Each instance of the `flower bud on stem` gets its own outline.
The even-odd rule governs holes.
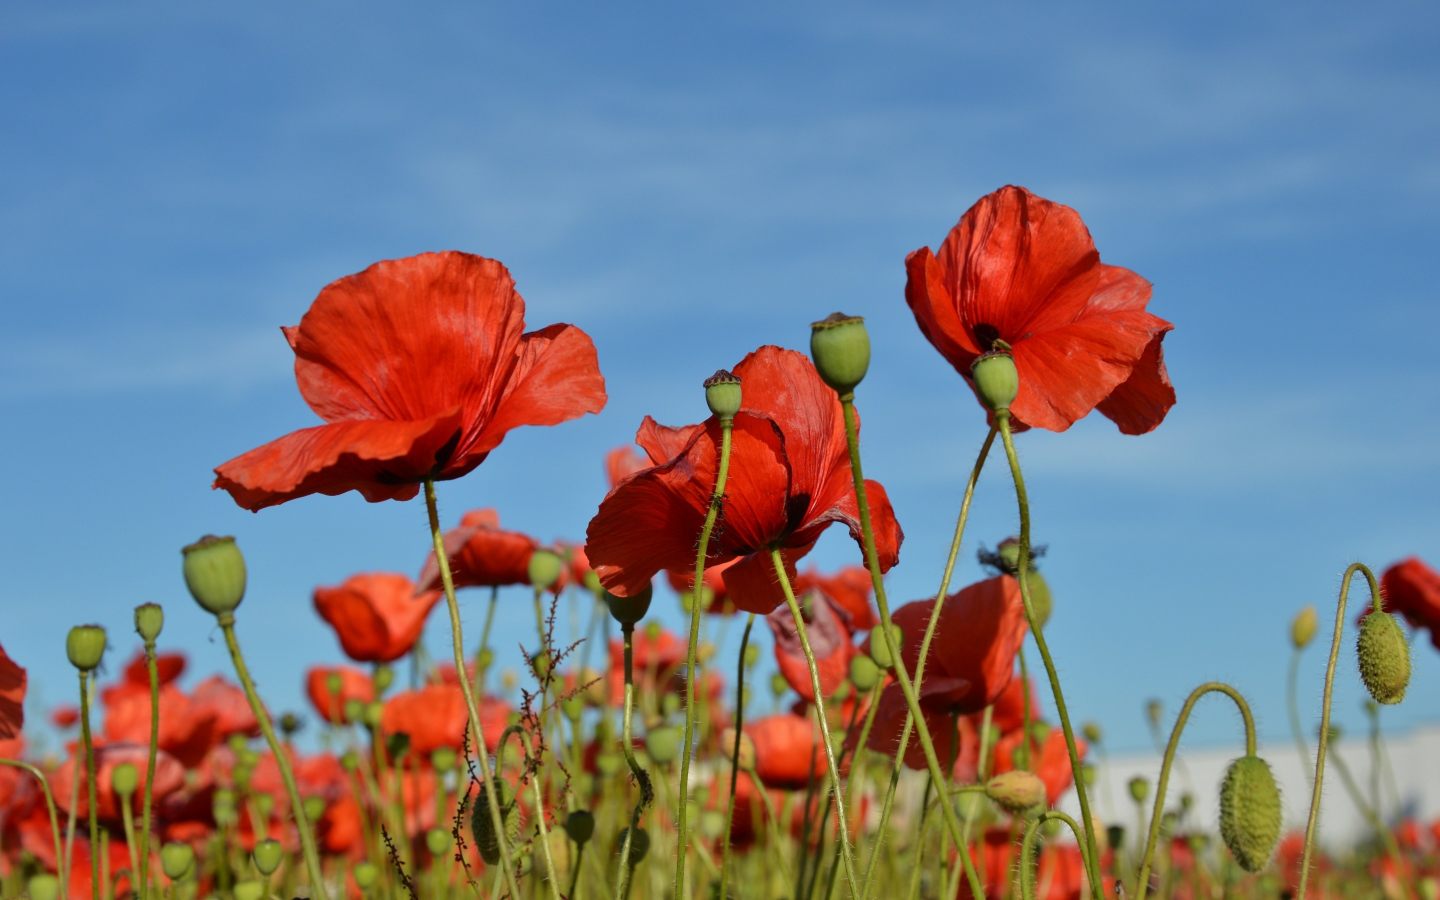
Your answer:
[[[49,782],[42,772],[32,764],[17,760],[0,759],[0,764],[25,770],[35,777],[39,783],[45,798],[52,831],[57,869],[64,859],[58,816]],[[61,900],[65,900],[68,895],[68,879],[59,879],[55,887]],[[38,900],[32,888],[32,900]],[[52,892],[51,897],[56,896]]]
[[[141,832],[139,842],[139,867],[136,878],[138,885],[137,897],[144,899],[147,895],[146,890],[151,870],[150,855],[151,820],[153,804],[153,784],[157,762],[159,727],[159,681],[155,642],[163,628],[163,609],[157,604],[143,604],[135,608],[136,631],[143,638],[150,699],[150,732],[147,747],[146,777],[143,791]]]

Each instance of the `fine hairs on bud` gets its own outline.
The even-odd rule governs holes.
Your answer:
[[[1222,783],[1220,797],[1220,829],[1222,838],[1241,867],[1251,873],[1258,872],[1265,867],[1278,841],[1282,823],[1282,813],[1279,789],[1268,764],[1258,756],[1248,755],[1236,760],[1231,764]]]
[[[1373,699],[1380,704],[1392,705],[1403,701],[1409,682],[1411,671],[1410,649],[1401,628],[1393,616],[1376,608],[1366,617],[1361,626],[1357,646],[1359,668],[1362,680]]]
[[[498,864],[500,857],[500,843],[494,828],[490,808],[490,792],[481,790],[478,794],[471,817],[472,835],[482,858],[488,867]],[[519,836],[519,817],[508,784],[497,776],[492,779],[495,796],[500,805],[501,818],[508,842],[514,842]]]

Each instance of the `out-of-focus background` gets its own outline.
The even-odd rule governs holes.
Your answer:
[[[14,3],[0,10],[0,464],[5,474],[0,528],[0,642],[31,673],[33,713],[74,693],[62,643],[70,625],[95,621],[111,629],[113,674],[135,648],[130,608],[154,600],[168,609],[162,645],[191,653],[191,678],[229,667],[216,631],[183,591],[178,548],[206,532],[235,534],[250,561],[251,585],[238,625],[272,709],[300,709],[303,669],[343,658],[332,632],[311,612],[310,589],[364,570],[418,571],[428,545],[423,505],[313,496],[252,516],[209,487],[214,465],[315,419],[299,398],[279,326],[296,323],[323,284],[382,259],[449,247],[499,258],[514,271],[534,326],[572,321],[594,336],[612,399],[602,416],[513,434],[476,473],[441,487],[446,525],[478,505],[542,539],[579,538],[606,489],[601,456],[630,439],[644,414],[679,425],[705,416],[700,380],[765,342],[804,349],[810,321],[838,309],[867,317],[875,347],[872,373],[860,391],[868,474],[886,483],[908,537],[889,588],[897,602],[935,591],[965,475],[984,434],[984,418],[961,380],[921,337],[903,301],[904,255],[940,241],[972,201],[1009,182],[1079,209],[1105,258],[1155,282],[1152,310],[1177,325],[1164,347],[1180,401],[1157,433],[1127,438],[1097,415],[1064,433],[1020,437],[1056,610],[1048,632],[1078,720],[1101,720],[1117,753],[1150,746],[1142,704],[1161,697],[1167,721],[1195,683],[1227,679],[1252,698],[1265,742],[1289,747],[1283,693],[1290,616],[1317,603],[1327,642],[1340,572],[1356,558],[1379,568],[1413,553],[1440,564],[1440,304],[1440,58],[1440,9],[1428,3],[982,4],[694,4]],[[1017,528],[1005,471],[992,465],[982,481],[956,584],[982,577],[973,552]],[[1440,661],[1422,633],[1409,698],[1383,718],[1397,732],[1440,715]],[[495,643],[506,666],[534,629],[527,592],[505,590]],[[1334,715],[1357,735],[1366,725],[1347,637]],[[1196,713],[1190,742],[1237,742],[1239,718],[1218,701]],[[1323,650],[1313,647],[1301,667],[1303,713],[1317,717]],[[812,557],[827,568],[859,560],[853,541],[836,529]],[[477,593],[464,608],[472,641],[485,607]],[[443,655],[449,630],[437,615],[426,640]],[[680,609],[668,594],[654,608],[676,625]]]

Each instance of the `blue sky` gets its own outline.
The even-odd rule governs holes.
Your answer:
[[[868,317],[876,353],[861,395],[868,474],[886,483],[908,538],[889,587],[896,601],[934,592],[964,478],[985,428],[964,384],[921,337],[903,302],[904,255],[940,240],[973,200],[1005,183],[1020,183],[1083,214],[1106,261],[1135,269],[1156,284],[1151,309],[1177,325],[1165,348],[1180,402],[1157,433],[1126,438],[1097,416],[1064,433],[1020,437],[1057,612],[1048,631],[1077,717],[1103,720],[1117,749],[1148,745],[1140,708],[1153,695],[1173,710],[1195,683],[1227,678],[1252,698],[1265,738],[1287,747],[1283,685],[1289,618],[1306,602],[1332,608],[1340,572],[1355,558],[1380,566],[1414,553],[1440,564],[1439,398],[1440,10],[1424,3],[994,4],[452,5],[11,2],[0,11],[0,412],[8,426],[0,461],[9,476],[0,528],[1,642],[31,671],[37,697],[54,702],[75,690],[61,650],[69,626],[94,620],[112,629],[112,671],[131,653],[130,608],[148,600],[167,605],[165,644],[189,650],[194,675],[228,668],[217,633],[183,593],[178,549],[204,532],[235,533],[252,567],[239,627],[272,708],[295,708],[305,665],[342,658],[336,640],[310,609],[309,590],[366,569],[417,572],[427,545],[423,506],[315,496],[252,516],[209,487],[212,466],[315,419],[298,397],[279,325],[295,324],[322,285],[380,259],[451,247],[501,259],[516,275],[534,327],[567,320],[594,336],[612,400],[602,415],[552,429],[516,431],[478,472],[441,488],[446,523],[482,504],[539,538],[579,537],[603,494],[602,453],[628,440],[645,413],[677,425],[704,417],[700,380],[765,342],[804,348],[810,321],[838,309]],[[983,477],[959,579],[980,577],[972,552],[1013,532],[1016,510],[1002,469]],[[1422,634],[1410,698],[1386,717],[1392,728],[1440,716],[1440,662]],[[507,595],[496,642],[509,659],[533,622],[524,592]],[[1359,728],[1361,695],[1346,639],[1336,717]],[[1239,721],[1218,706],[1195,717],[1194,741],[1233,740]],[[814,554],[826,566],[856,559],[853,542],[836,532]],[[1303,668],[1305,704],[1317,706],[1322,652],[1313,648]],[[427,640],[442,654],[449,634],[437,616]],[[467,603],[472,639],[483,605]]]

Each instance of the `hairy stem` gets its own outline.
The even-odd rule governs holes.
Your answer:
[[[1022,841],[1019,868],[1019,877],[1022,900],[1035,900],[1034,877],[1032,871],[1034,867],[1034,849],[1035,837],[1040,827],[1048,820],[1059,820],[1067,824],[1074,834],[1083,854],[1086,846],[1084,834],[1078,824],[1069,816],[1061,811],[1052,809],[1042,813],[1033,820],[1027,828]]]
[[[60,867],[63,859],[61,838],[57,811],[48,781],[40,770],[32,764],[17,760],[0,758],[0,764],[25,770],[35,777],[39,783],[45,798],[55,847],[57,871]],[[64,900],[68,895],[68,877],[63,874],[59,879],[60,897]]]
[[[89,705],[88,672],[80,669],[79,676],[80,702],[81,746],[86,767],[88,808],[87,813],[89,831],[92,878],[92,900],[99,900],[100,894],[99,862],[100,856],[98,829],[97,784],[96,763],[89,719]]]
[[[624,653],[624,703],[622,723],[622,750],[633,775],[639,784],[641,795],[635,806],[622,844],[617,875],[616,898],[628,897],[629,881],[634,867],[630,860],[632,838],[644,808],[653,800],[653,789],[649,775],[640,765],[633,752],[632,739],[632,717],[634,702],[633,663],[633,641],[634,623],[624,622],[622,626]]]
[[[749,640],[755,619],[755,613],[749,613],[743,633],[738,656],[734,730],[735,736],[731,756],[731,771],[722,846],[722,857],[720,865],[720,900],[726,900],[730,865],[730,839],[739,770],[739,757],[743,730],[745,658]]]
[[[157,761],[159,722],[159,679],[155,644],[153,640],[145,640],[144,649],[146,658],[150,696],[150,732],[147,750],[147,763],[143,799],[139,857],[142,865],[137,875],[140,900],[146,900],[146,890],[150,873],[150,856],[151,820],[153,804],[153,785]]]

